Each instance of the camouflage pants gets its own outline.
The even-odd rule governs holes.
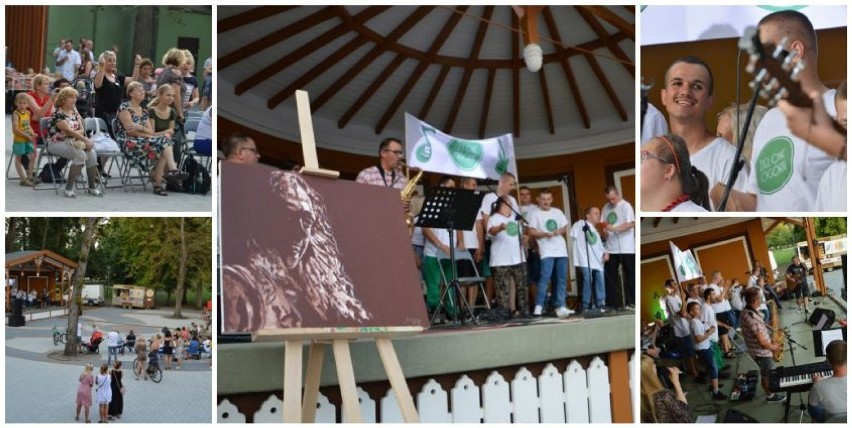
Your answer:
[[[523,312],[527,309],[527,304],[528,284],[525,269],[523,264],[510,266],[492,266],[492,274],[494,283],[498,296],[498,301],[501,307],[505,309],[510,309],[510,284],[514,280],[516,295],[516,309]]]

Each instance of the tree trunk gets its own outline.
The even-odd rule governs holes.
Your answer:
[[[185,217],[181,217],[180,222],[180,252],[179,269],[176,290],[176,297],[174,317],[177,318],[182,318],[181,307],[182,309],[182,303],[184,296],[184,285],[186,273],[188,256],[188,251],[186,241],[186,234],[184,225],[185,221]]]
[[[16,242],[17,217],[8,217],[8,231],[6,235],[6,240],[5,247],[7,252],[13,252],[17,250],[15,246]]]
[[[47,240],[48,232],[50,224],[50,218],[45,216],[44,221],[44,228],[42,236],[41,247],[40,245],[39,249],[46,249],[47,247]]]
[[[87,219],[86,226],[83,237],[77,270],[75,271],[70,299],[70,307],[68,324],[66,330],[67,339],[64,354],[66,356],[76,356],[78,347],[77,340],[77,325],[79,317],[78,301],[81,297],[88,259],[90,246],[95,237],[95,228],[98,218],[91,217]]]
[[[154,59],[155,64],[158,62],[155,56],[154,45],[154,30],[156,26],[154,22],[158,6],[143,6],[135,8],[135,26],[132,52],[129,58],[132,60],[137,53],[141,56]],[[132,61],[130,66],[132,67]]]

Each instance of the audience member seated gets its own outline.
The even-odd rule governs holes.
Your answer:
[[[640,153],[641,163],[641,191],[643,196],[641,205],[642,211],[701,212],[710,211],[709,200],[707,193],[707,177],[700,171],[691,165],[688,150],[684,141],[675,134],[664,135],[652,139],[643,145]]]
[[[194,148],[197,153],[204,156],[212,157],[212,107],[208,107],[203,114],[195,135],[194,144]]]
[[[645,354],[641,358],[641,423],[694,423],[695,419],[687,403],[686,397],[681,387],[679,379],[679,369],[675,367],[668,367],[669,380],[673,386],[674,391],[664,388],[658,376],[656,366],[653,358]]]
[[[847,343],[841,339],[830,342],[826,349],[826,357],[833,371],[833,376],[826,378],[814,377],[814,384],[809,394],[808,405],[808,411],[814,421],[823,423],[830,419],[834,422],[841,422],[835,418],[843,416],[844,423],[847,410],[847,383],[846,379]]]
[[[160,196],[167,196],[163,181],[164,177],[170,180],[180,181],[180,174],[173,163],[172,146],[171,139],[165,135],[156,135],[150,125],[148,111],[140,105],[146,94],[141,83],[132,81],[127,88],[128,101],[121,104],[118,110],[117,140],[124,148],[124,155],[136,166],[148,172],[147,161],[157,161],[151,173],[154,186],[153,193]],[[164,174],[165,167],[169,167],[168,173]]]
[[[102,192],[97,188],[98,182],[97,161],[93,143],[86,137],[82,119],[76,109],[77,92],[74,88],[66,87],[61,90],[56,98],[56,108],[49,122],[48,137],[48,152],[62,157],[71,161],[64,196],[72,198],[76,197],[74,190],[75,182],[85,164],[88,183],[88,193],[95,196],[103,196]]]

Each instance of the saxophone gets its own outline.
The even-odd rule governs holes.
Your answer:
[[[423,170],[419,170],[413,179],[409,180],[405,187],[401,191],[401,201],[406,202],[406,201],[410,202],[416,191],[416,187],[424,172]],[[405,217],[406,225],[409,229],[409,231],[413,231],[413,217],[412,210],[405,213]]]
[[[785,332],[779,328],[778,308],[773,300],[766,303],[770,310],[772,320],[771,325],[773,332],[771,342],[776,345],[780,345],[780,349],[777,351],[773,351],[773,358],[775,362],[780,362],[783,360]]]

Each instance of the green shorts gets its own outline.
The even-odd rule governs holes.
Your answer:
[[[24,142],[13,142],[13,154],[16,156],[22,156],[30,154],[35,152],[34,145],[31,141]]]

